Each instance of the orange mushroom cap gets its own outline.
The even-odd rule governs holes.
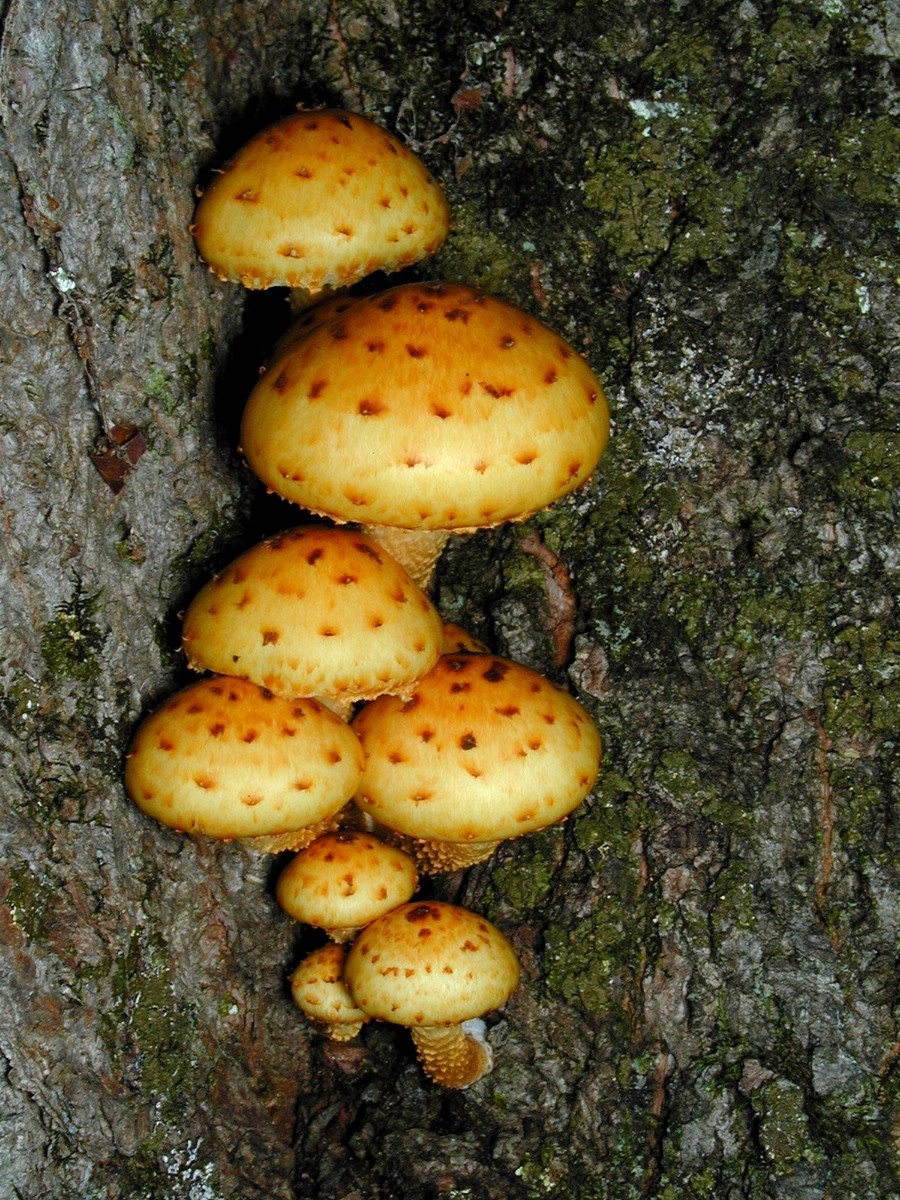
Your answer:
[[[485,844],[488,852],[495,842],[542,828],[563,819],[587,795],[596,778],[601,756],[600,736],[589,715],[575,698],[526,666],[489,654],[455,653],[442,656],[434,668],[420,680],[407,700],[383,697],[363,707],[352,722],[366,757],[355,803],[383,827],[425,842]]]
[[[593,471],[609,438],[609,413],[601,385],[581,355],[536,319],[497,299],[460,284],[407,284],[356,302],[342,312],[311,326],[306,337],[288,335],[250,396],[242,421],[242,449],[251,468],[272,490],[310,510],[340,521],[421,530],[466,530],[521,519],[580,486]]]
[[[347,286],[376,270],[393,271],[415,262],[438,249],[449,230],[448,206],[443,192],[421,161],[398,139],[360,114],[324,109],[292,113],[262,131],[242,147],[206,189],[196,209],[192,230],[201,255],[221,280],[238,281],[250,289],[280,285],[304,290],[313,295],[329,287]]]
[[[343,981],[343,972],[346,959],[346,948],[339,944],[331,942],[307,955],[289,977],[293,1001],[321,1033],[335,1041],[347,1041],[356,1036],[369,1017],[355,1005]]]
[[[504,1005],[518,984],[520,971],[515,951],[501,932],[486,919],[459,906],[436,901],[412,901],[377,919],[363,931],[349,952],[344,969],[344,982],[357,1007],[371,1017],[411,1028],[421,1063],[433,1080],[447,1087],[466,1087],[491,1068],[491,1056],[482,1039],[472,1038],[464,1025]]]
[[[276,886],[276,898],[283,909],[297,920],[327,931],[334,940],[347,941],[373,920],[410,899],[417,886],[417,872],[413,860],[400,849],[386,844],[367,831],[343,830],[322,835],[296,855],[280,874]]]
[[[179,831],[222,839],[261,839],[311,830],[298,844],[314,838],[319,823],[332,817],[350,800],[362,769],[362,751],[351,729],[317,700],[285,700],[239,678],[207,677],[170,696],[139,726],[128,752],[125,770],[126,790],[140,809],[162,823]],[[287,837],[287,844],[298,845],[297,838]]]
[[[435,608],[399,565],[367,536],[348,530],[312,526],[298,528],[265,540],[243,554],[200,591],[187,610],[183,625],[183,644],[192,667],[245,677],[280,695],[359,700],[391,691],[406,692],[435,662],[442,646],[442,624]]]

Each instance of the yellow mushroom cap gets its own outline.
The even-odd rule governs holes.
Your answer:
[[[352,723],[365,753],[365,766],[355,801],[382,826],[418,839],[446,842],[496,842],[556,823],[573,810],[589,792],[599,768],[602,744],[594,723],[578,701],[529,668],[494,655],[459,653],[442,656],[435,667],[418,683],[408,699],[383,697],[362,708]]]
[[[594,469],[608,441],[609,413],[601,385],[582,357],[548,327],[510,305],[460,284],[406,284],[357,303],[310,328],[307,337],[288,336],[251,394],[243,416],[241,447],[252,470],[272,489],[285,498],[338,521],[430,530],[474,529],[525,517],[581,485]]]
[[[312,526],[295,529],[263,541],[243,554],[201,590],[186,611],[182,641],[192,667],[244,677],[280,695],[354,700],[407,689],[436,662],[442,643],[442,622],[430,601],[386,551],[359,532]]]
[[[355,1005],[343,981],[343,972],[346,959],[346,948],[335,943],[329,943],[308,955],[293,972],[290,979],[292,997],[296,1005],[324,1033],[338,1042],[354,1038],[369,1017]]]
[[[417,261],[439,248],[449,229],[449,213],[444,193],[420,160],[399,139],[360,115],[338,110],[317,110],[292,113],[254,136],[213,180],[197,206],[192,230],[201,255],[218,276],[254,289],[281,285],[316,293],[327,287],[347,286],[376,270],[393,271]]]
[[[125,770],[126,789],[139,808],[162,823],[179,831],[221,839],[256,838],[304,829],[336,814],[353,794],[362,766],[362,751],[352,729],[316,700],[284,700],[241,679],[214,677],[201,680],[171,696],[139,725],[128,753]]]
[[[417,872],[412,859],[402,851],[386,844],[371,834],[363,831],[346,830],[320,836],[292,859],[279,876],[276,886],[276,897],[282,908],[297,920],[334,933],[343,941],[345,930],[351,934],[386,912],[409,900],[417,887]]]
[[[444,653],[464,652],[481,653],[489,653],[487,646],[461,626],[452,622],[445,622],[443,628],[443,635],[442,644]]]
[[[344,981],[356,1005],[369,1016],[400,1025],[415,1027],[454,1025],[481,1016],[502,1006],[517,987],[520,971],[515,951],[501,932],[486,919],[463,908],[437,901],[413,901],[377,919],[364,930],[350,949],[344,970]]]

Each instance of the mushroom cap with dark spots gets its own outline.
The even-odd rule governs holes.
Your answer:
[[[413,838],[441,842],[494,842],[542,828],[563,819],[584,799],[595,781],[601,757],[600,736],[588,713],[575,698],[526,666],[489,654],[457,653],[444,655],[407,698],[382,697],[363,707],[352,722],[365,752],[365,765],[355,802],[381,825]]]
[[[139,808],[162,823],[179,831],[222,839],[262,837],[304,829],[336,814],[350,800],[362,768],[362,751],[355,736],[346,724],[316,700],[280,698],[242,679],[215,676],[201,680],[172,695],[140,724],[128,752],[125,771],[126,789]]]
[[[409,529],[468,530],[523,518],[579,487],[594,470],[608,441],[609,415],[602,387],[583,357],[541,322],[509,304],[459,284],[417,282],[359,300],[341,311],[285,336],[248,401],[242,422],[241,447],[250,467],[273,491],[311,511],[342,521]]]
[[[378,917],[410,899],[417,886],[417,872],[413,860],[400,849],[386,844],[368,831],[344,830],[322,835],[294,857],[280,874],[276,884],[276,897],[282,908],[298,921],[333,933],[343,940],[345,932],[363,927]]]
[[[244,677],[280,695],[355,700],[408,689],[435,663],[442,647],[442,623],[432,603],[392,557],[363,534],[348,530],[311,526],[293,529],[261,542],[236,559],[202,589],[189,606],[183,622],[183,646],[193,667]]]
[[[368,1019],[367,1015],[356,1007],[343,981],[343,973],[346,960],[345,946],[330,942],[307,955],[290,975],[291,994],[295,1004],[321,1031],[334,1040],[343,1041],[353,1038]]]
[[[212,180],[197,206],[192,229],[201,256],[222,280],[239,282],[252,289],[283,285],[316,294],[325,288],[347,286],[377,270],[390,272],[412,264],[439,248],[449,230],[449,212],[444,194],[423,163],[397,138],[361,115],[337,110],[294,112],[255,135]]]
[[[357,1006],[371,1017],[406,1026],[421,1027],[454,1025],[491,1012],[505,1004],[519,981],[519,964],[514,950],[503,934],[489,920],[458,906],[431,900],[410,902],[377,919],[363,931],[350,950],[344,970],[344,981]]]

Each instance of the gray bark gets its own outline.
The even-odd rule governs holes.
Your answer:
[[[900,1195],[898,994],[896,517],[897,15],[885,4],[588,5],[297,0],[273,7],[167,0],[13,3],[1,10],[0,515],[2,822],[0,826],[0,1196],[32,1198],[481,1197],[890,1197]],[[372,1026],[349,1048],[321,1044],[291,1005],[285,979],[309,940],[273,903],[273,863],[243,849],[180,838],[141,817],[121,789],[122,752],[140,715],[185,678],[176,614],[214,567],[299,514],[263,499],[235,452],[237,413],[286,310],[283,300],[220,285],[198,261],[189,232],[195,186],[248,135],[298,102],[340,104],[370,114],[407,139],[446,185],[456,224],[445,248],[419,272],[481,285],[529,309],[582,349],[607,386],[616,425],[609,452],[588,488],[522,526],[451,542],[435,590],[443,615],[571,688],[597,719],[606,747],[597,789],[565,826],[503,847],[491,862],[433,886],[496,920],[522,955],[523,985],[491,1026],[495,1071],[466,1093],[442,1093],[422,1079],[404,1031]]]

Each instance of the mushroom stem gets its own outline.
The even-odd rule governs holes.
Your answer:
[[[349,723],[354,713],[356,705],[355,699],[343,697],[330,697],[319,695],[314,698],[346,723]]]
[[[250,849],[261,853],[276,854],[286,851],[298,852],[304,849],[320,836],[335,829],[338,823],[338,813],[333,817],[327,818],[312,825],[278,834],[259,835],[239,838],[240,843]]]
[[[445,530],[411,529],[379,525],[364,525],[364,531],[402,565],[411,578],[423,591],[427,591],[431,582],[436,564],[449,537],[449,532]]]
[[[389,834],[389,840],[411,856],[422,874],[431,875],[463,870],[489,859],[500,842],[496,841],[483,841],[467,843],[459,843],[415,838],[401,834]]]
[[[493,1058],[490,1048],[484,1038],[484,1022],[472,1019],[462,1024],[439,1027],[412,1027],[411,1032],[418,1058],[427,1075],[435,1082],[447,1088],[466,1088],[492,1070]]]
[[[292,318],[304,313],[310,308],[333,295],[336,289],[327,285],[318,290],[312,290],[308,288],[296,286],[289,289],[289,305]]]

